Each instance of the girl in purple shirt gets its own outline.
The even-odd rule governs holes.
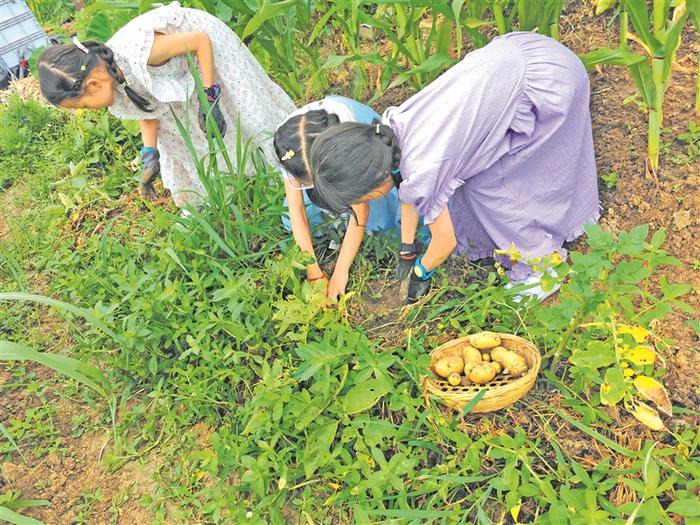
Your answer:
[[[353,204],[381,197],[397,186],[401,203],[401,258],[414,261],[408,299],[413,302],[428,291],[432,273],[455,249],[473,260],[494,255],[495,250],[508,250],[513,244],[525,261],[557,253],[563,258],[567,256],[562,244],[582,234],[582,226],[599,218],[599,202],[589,109],[589,80],[579,57],[555,40],[534,33],[518,32],[499,37],[485,47],[472,52],[438,79],[397,107],[387,108],[379,125],[344,123],[329,129],[317,137],[311,151],[316,204],[337,213],[350,210]],[[421,217],[431,230],[431,240],[424,254],[415,253],[415,229]],[[539,278],[526,263],[515,263],[509,273],[514,281],[539,284]],[[529,292],[544,298],[547,294],[537,286]]]

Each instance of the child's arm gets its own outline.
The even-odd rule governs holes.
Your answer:
[[[284,180],[285,191],[288,203],[290,221],[293,235],[296,243],[302,251],[309,253],[316,259],[312,242],[311,233],[307,218],[303,195],[302,191],[293,188],[288,180]],[[307,278],[316,280],[324,274],[315,259],[314,263],[307,266]]]
[[[449,211],[447,205],[430,226],[431,240],[421,262],[428,272],[440,265],[452,252],[457,247],[457,242]]]
[[[360,248],[369,214],[369,205],[366,203],[359,203],[352,206],[356,216],[357,220],[351,217],[348,220],[347,228],[333,274],[328,284],[327,296],[332,300],[336,300],[339,295],[345,292],[349,275],[350,268]]]
[[[410,204],[401,202],[401,242],[407,244],[412,244],[415,240],[415,236],[419,220],[419,216],[414,207]]]
[[[159,121],[156,119],[145,119],[140,121],[140,128],[142,137],[143,145],[147,147],[157,148],[157,136]]]
[[[201,79],[204,87],[208,87],[215,83],[215,75],[213,53],[210,37],[207,33],[191,32],[184,33],[162,34],[156,33],[147,64],[155,66],[160,65],[173,57],[183,55],[190,53],[197,56],[201,72]]]

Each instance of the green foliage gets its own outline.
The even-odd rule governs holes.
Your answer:
[[[676,51],[680,44],[682,30],[689,16],[684,0],[675,4],[668,0],[654,0],[649,4],[635,0],[619,0],[623,15],[620,24],[620,41],[617,49],[603,48],[581,55],[583,61],[588,69],[600,63],[623,65],[627,67],[648,110],[648,154],[646,162],[646,171],[649,176],[656,178],[659,163],[660,143],[660,136],[663,125],[663,100],[667,88]],[[627,39],[633,37],[627,32],[628,17],[636,33],[634,37],[644,49],[646,56],[627,50]],[[612,2],[601,2],[598,7],[598,11],[602,12],[611,7]]]
[[[655,386],[663,378],[659,358],[670,345],[651,328],[673,309],[689,310],[681,300],[688,287],[654,278],[660,266],[679,264],[662,250],[663,231],[650,235],[645,225],[614,236],[594,226],[587,228],[587,247],[542,280],[545,288],[563,280],[558,303],[548,307],[530,303],[516,309],[511,292],[499,285],[497,273],[469,268],[456,282],[439,273],[437,290],[426,304],[407,310],[401,324],[369,330],[347,312],[360,306],[352,298],[396,253],[374,237],[365,243],[349,293],[335,310],[324,308],[321,290],[301,278],[306,261],[280,223],[283,195],[277,172],[262,164],[250,144],[226,152],[214,126],[209,126],[209,155],[195,160],[209,197],[187,220],[168,207],[158,208],[123,198],[135,188],[129,165],[137,151],[136,131],[101,112],[68,114],[14,102],[7,108],[19,118],[7,140],[25,147],[37,182],[12,222],[12,235],[0,249],[0,287],[6,300],[0,312],[2,336],[35,348],[45,347],[47,334],[27,330],[54,305],[71,336],[57,359],[22,347],[13,351],[62,365],[77,382],[103,390],[103,425],[116,412],[114,440],[105,451],[103,467],[114,471],[130,460],[160,456],[154,489],[140,498],[158,523],[287,523],[302,516],[315,522],[482,523],[513,521],[549,524],[690,522],[697,514],[699,432],[670,419],[661,443],[644,442],[640,451],[619,439],[606,406],[639,407],[642,399],[667,409]],[[298,97],[343,63],[351,64],[357,92],[363,96],[403,82],[419,88],[461,55],[462,35],[476,45],[487,43],[487,26],[534,23],[523,2],[502,3],[504,20],[497,20],[487,2],[332,2],[247,2],[189,1],[218,15],[244,36],[262,63]],[[435,399],[426,407],[420,383],[436,338],[483,329],[519,334],[535,342],[551,370],[543,373],[559,408],[538,401],[536,392],[525,402],[492,417],[446,414]],[[55,440],[53,405],[45,403],[4,426],[5,455],[44,437]],[[623,455],[588,464],[569,453],[566,428],[604,456]],[[318,47],[335,30],[343,30],[343,54],[321,59]],[[400,30],[382,55],[366,35],[367,26],[379,35],[395,25]],[[89,523],[91,510],[102,496],[97,490],[82,494],[78,519]],[[16,180],[25,173],[16,155],[2,155],[3,171]],[[536,437],[518,424],[524,409],[542,432]],[[629,504],[614,505],[620,482],[633,496]],[[366,63],[382,68],[377,86],[371,82]],[[38,275],[46,277],[42,297],[31,296]],[[457,57],[449,55],[452,34],[459,41]],[[129,14],[145,8],[142,2],[131,2]],[[555,33],[549,18],[538,29]]]
[[[662,385],[651,377],[659,374],[654,369],[658,351],[667,348],[667,342],[655,335],[651,327],[662,320],[675,308],[691,314],[694,309],[679,299],[691,290],[691,286],[670,283],[662,276],[659,291],[652,291],[650,278],[661,265],[681,265],[679,260],[669,256],[661,247],[665,238],[665,231],[661,228],[648,240],[649,229],[646,225],[637,227],[628,232],[621,232],[617,238],[595,225],[587,225],[586,232],[589,249],[586,253],[572,252],[570,268],[565,263],[556,269],[559,275],[568,275],[568,279],[559,292],[559,304],[550,308],[537,310],[534,315],[548,331],[564,331],[563,336],[551,351],[553,371],[561,359],[568,356],[571,366],[568,370],[573,390],[584,394],[595,403],[614,405],[621,402],[637,417],[637,406],[641,403],[640,398],[652,400],[661,410],[670,415],[671,407]],[[588,405],[576,407],[589,421],[598,418]],[[594,394],[592,388],[600,390]]]

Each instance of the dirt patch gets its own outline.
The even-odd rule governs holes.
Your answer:
[[[151,521],[152,515],[137,503],[140,496],[153,491],[152,477],[161,463],[156,456],[148,457],[128,463],[116,473],[108,473],[99,461],[112,440],[110,428],[89,434],[76,434],[74,423],[76,417],[86,417],[84,404],[47,394],[44,402],[37,395],[18,388],[5,388],[12,380],[12,375],[7,369],[0,372],[0,389],[3,401],[0,422],[9,428],[11,419],[20,418],[29,410],[47,404],[55,404],[55,416],[51,418],[55,427],[56,450],[41,454],[34,453],[40,440],[34,439],[23,441],[19,446],[25,458],[15,454],[12,459],[0,464],[0,492],[13,491],[21,493],[23,498],[49,500],[50,506],[21,511],[22,513],[51,525],[80,523],[91,524],[145,524]],[[28,365],[28,372],[36,375],[36,379],[54,384],[57,393],[61,379],[49,369],[36,365]],[[87,412],[90,420],[100,419],[98,414]]]

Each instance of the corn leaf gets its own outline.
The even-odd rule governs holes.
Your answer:
[[[621,48],[601,48],[594,51],[581,55],[580,57],[588,71],[594,66],[600,64],[613,64],[630,66],[637,63],[646,62],[646,57]]]
[[[120,342],[120,338],[100,319],[90,310],[77,307],[71,304],[44,296],[34,294],[18,292],[10,292],[6,293],[0,293],[0,301],[23,301],[36,302],[56,307],[60,309],[68,311],[73,314],[83,318],[96,328],[100,329],[117,342]]]
[[[656,57],[662,57],[664,51],[662,43],[652,34],[650,26],[650,20],[648,15],[646,2],[638,0],[621,0],[622,5],[628,13],[637,35],[652,53]]]
[[[257,11],[255,15],[250,19],[241,36],[241,40],[245,40],[249,36],[256,32],[266,21],[275,17],[285,12],[295,4],[297,0],[288,0],[270,4],[264,3]]]
[[[48,367],[72,378],[96,391],[107,399],[111,397],[109,384],[101,371],[79,360],[65,356],[43,352],[39,352],[23,345],[7,341],[0,340],[0,361],[30,360]]]
[[[6,507],[0,505],[0,522],[6,522],[15,525],[46,525],[40,521],[30,517],[21,515]]]

